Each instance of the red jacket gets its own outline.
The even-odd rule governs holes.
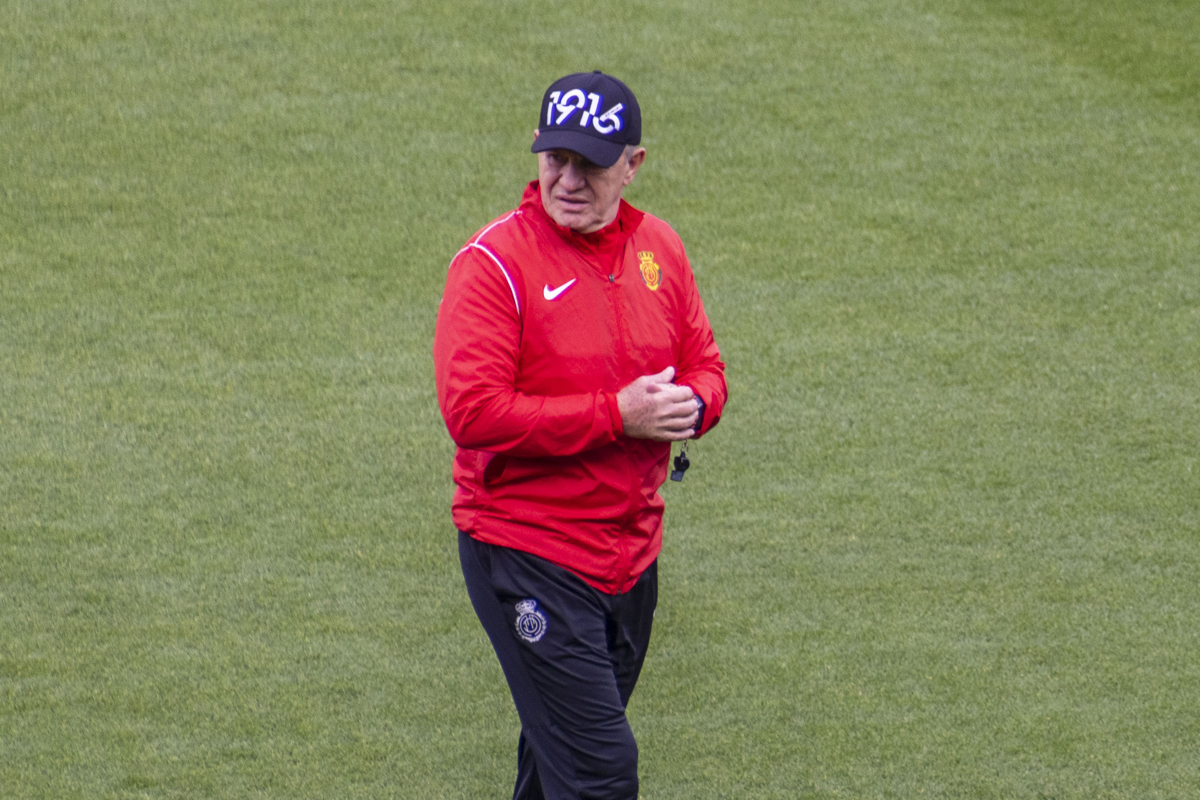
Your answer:
[[[701,435],[718,422],[727,396],[724,369],[681,242],[668,224],[621,201],[617,219],[601,231],[582,235],[557,225],[543,210],[537,181],[527,187],[520,207],[482,228],[452,260],[437,321],[434,354],[439,405],[457,449],[452,475],[457,486],[452,509],[454,525],[479,540],[532,553],[572,571],[608,594],[627,591],[660,552],[663,502],[657,491],[667,476],[669,443],[624,437],[615,393],[635,379],[675,366],[675,383],[690,386],[706,405]]]

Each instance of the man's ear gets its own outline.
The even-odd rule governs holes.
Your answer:
[[[535,128],[533,132],[535,142],[538,137],[540,133],[539,129]]]
[[[629,157],[627,164],[627,170],[623,185],[629,185],[633,180],[638,170],[643,163],[646,157],[646,148],[638,147]]]

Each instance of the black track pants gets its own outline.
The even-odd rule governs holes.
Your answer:
[[[643,574],[630,592],[610,596],[588,585],[577,576],[538,557],[511,549],[481,543],[460,532],[459,551],[469,596],[500,661],[521,720],[515,800],[637,800],[637,746],[624,712],[645,658],[657,596],[656,562]]]

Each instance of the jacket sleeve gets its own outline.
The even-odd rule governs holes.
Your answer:
[[[684,288],[684,303],[679,322],[680,355],[674,383],[689,386],[704,401],[705,406],[701,429],[696,434],[697,439],[719,422],[728,394],[724,373],[725,365],[721,360],[714,336],[689,265],[686,271],[686,284]]]
[[[451,437],[461,447],[525,457],[572,455],[613,442],[623,431],[615,394],[605,392],[537,397],[516,390],[522,330],[520,284],[512,280],[517,276],[477,248],[466,248],[452,261],[437,319],[433,352],[439,405]]]

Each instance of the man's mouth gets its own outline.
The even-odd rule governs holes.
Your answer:
[[[576,210],[586,207],[588,204],[587,200],[581,198],[559,197],[555,200],[563,205]]]

